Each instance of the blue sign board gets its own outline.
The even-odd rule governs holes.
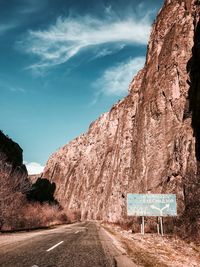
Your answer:
[[[128,216],[176,216],[177,214],[176,199],[176,195],[174,194],[127,194],[127,212]]]

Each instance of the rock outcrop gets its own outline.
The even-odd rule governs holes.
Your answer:
[[[44,171],[43,176],[56,183],[56,198],[69,209],[80,210],[83,219],[102,219],[115,222],[126,218],[126,193],[173,193],[177,195],[179,216],[176,224],[180,223],[182,229],[186,227],[188,233],[200,231],[200,179],[199,173],[200,151],[200,59],[200,25],[199,21],[200,1],[188,0],[166,0],[153,27],[149,42],[145,66],[131,82],[128,96],[117,104],[107,113],[102,115],[99,119],[91,124],[87,133],[82,135],[60,149],[51,156]]]
[[[1,192],[6,190],[6,186],[12,188],[12,190],[17,191],[23,191],[22,188],[26,188],[29,183],[28,180],[28,176],[26,168],[23,162],[22,150],[20,146],[8,137],[4,135],[2,131],[0,131],[0,201],[1,199]]]

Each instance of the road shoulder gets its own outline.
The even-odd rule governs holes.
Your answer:
[[[114,259],[114,266],[117,267],[139,267],[139,265],[136,265],[129,257],[126,251],[123,247],[122,245],[117,238],[108,231],[105,227],[99,226],[99,234],[101,242],[105,252],[107,255],[107,257]]]
[[[125,251],[129,258],[133,261],[134,265],[132,266],[145,266],[168,267],[195,267],[200,266],[200,246],[198,246],[193,243],[188,243],[180,238],[176,236],[170,235],[161,236],[156,233],[149,233],[142,235],[139,233],[134,233],[130,230],[126,230],[122,229],[119,225],[108,223],[102,223],[101,225],[113,238]]]

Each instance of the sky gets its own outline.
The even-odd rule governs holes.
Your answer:
[[[0,113],[0,129],[20,145],[23,150],[24,161],[30,174],[41,172],[51,154],[74,138],[87,131],[89,125],[103,113],[109,111],[113,104],[128,94],[128,87],[135,74],[144,66],[147,44],[152,24],[163,3],[162,0],[141,1],[135,0],[0,0]]]

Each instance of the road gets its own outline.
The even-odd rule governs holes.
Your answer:
[[[117,262],[113,255],[118,255],[116,251],[108,244],[109,240],[105,235],[100,226],[94,222],[84,222],[70,225],[60,226],[54,229],[29,232],[6,234],[0,235],[0,266],[3,267],[75,267],[114,267],[118,266]]]

